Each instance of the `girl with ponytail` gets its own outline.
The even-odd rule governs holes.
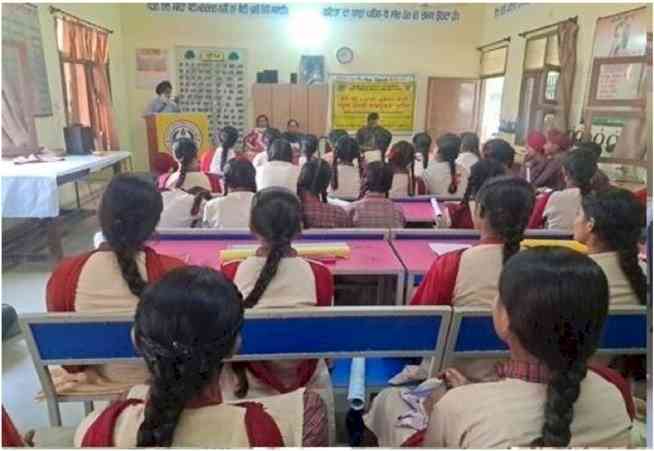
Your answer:
[[[158,254],[146,244],[152,238],[161,216],[163,206],[162,197],[151,181],[130,174],[120,174],[112,179],[102,197],[98,215],[104,241],[97,250],[60,262],[50,278],[46,291],[47,309],[51,312],[84,312],[89,311],[112,312],[133,312],[138,304],[139,297],[148,283],[158,280],[167,272],[185,264],[176,258]],[[101,384],[92,382],[89,391],[101,393],[108,391],[115,393],[128,386],[129,382],[140,383],[146,375],[142,366],[133,364],[114,364],[87,368],[86,372],[98,373],[108,380]],[[66,368],[73,373],[84,369],[80,367]]]
[[[307,446],[327,446],[325,409],[318,395],[304,390],[296,390],[285,395],[261,399],[254,403],[226,403],[219,385],[225,360],[237,352],[240,345],[240,331],[244,321],[242,298],[236,287],[219,273],[209,268],[189,267],[172,272],[144,292],[136,312],[133,331],[134,344],[138,353],[143,356],[150,376],[147,385],[138,385],[130,389],[126,400],[115,402],[101,411],[92,414],[78,426],[75,445],[79,447],[203,447],[207,448]]]
[[[431,137],[427,132],[422,132],[415,135],[414,136],[412,141],[415,147],[416,152],[416,156],[420,156],[418,160],[420,163],[416,169],[416,174],[418,177],[422,177],[423,173],[427,168],[430,160],[430,156],[432,141]]]
[[[303,168],[304,164],[316,158],[320,158],[318,154],[319,139],[315,135],[311,134],[306,134],[301,137],[300,141],[300,145],[301,155],[299,159],[299,166]]]
[[[251,203],[257,190],[255,177],[256,171],[253,165],[246,159],[232,159],[226,164],[224,175],[225,195],[211,200],[204,206],[203,223],[204,227],[218,229],[241,228],[249,228]]]
[[[427,189],[430,194],[448,195],[461,197],[465,191],[467,186],[469,174],[465,167],[456,163],[459,154],[461,141],[459,137],[455,134],[447,133],[438,138],[437,143],[437,151],[436,158],[430,162],[422,177],[425,183]]]
[[[343,136],[338,139],[332,161],[332,177],[329,189],[330,195],[335,197],[351,199],[359,197],[362,178],[362,156],[360,151],[360,147],[356,140],[348,136]]]
[[[479,148],[480,141],[479,140],[479,136],[473,132],[465,132],[460,134],[461,143],[459,156],[455,162],[465,167],[469,172],[474,164],[481,160],[481,156]]]
[[[222,267],[223,273],[234,282],[244,297],[244,307],[258,309],[287,307],[331,306],[334,288],[330,270],[322,264],[299,257],[290,243],[300,235],[302,227],[302,216],[300,200],[293,192],[281,187],[271,187],[259,191],[253,198],[250,218],[250,230],[261,242],[254,256],[241,261],[225,262]],[[233,365],[236,385],[223,388],[223,395],[229,393],[239,397],[257,397],[289,392],[301,387],[309,387],[320,392],[331,411],[333,407],[333,397],[329,372],[323,359],[298,361],[254,362]]]
[[[406,405],[395,389],[388,389],[378,395],[365,421],[370,433],[382,447],[421,446],[428,448],[455,448],[476,449],[530,447],[629,447],[631,423],[635,411],[633,400],[628,386],[621,376],[608,368],[594,368],[588,361],[596,351],[603,333],[608,311],[608,285],[601,268],[588,257],[566,248],[541,247],[526,250],[514,256],[504,265],[499,281],[498,301],[491,311],[496,335],[509,347],[509,359],[496,364],[492,381],[476,384],[454,367],[448,368],[437,375],[445,383],[433,392],[425,404],[429,422],[421,439],[403,431],[397,425],[397,415],[406,412]],[[394,430],[395,434],[389,434],[387,429]]]
[[[228,161],[237,156],[235,152],[234,147],[238,141],[239,137],[238,130],[230,125],[223,128],[219,134],[220,140],[220,146],[216,149],[210,165],[210,173],[221,175],[224,173],[224,168]]]
[[[643,213],[642,206],[631,192],[623,189],[613,188],[602,192],[589,194],[582,199],[581,206],[574,223],[574,239],[588,246],[589,256],[600,265],[606,274],[609,284],[611,305],[637,304],[645,305],[647,301],[647,281],[639,262],[639,242],[642,230],[641,220]]]
[[[201,172],[198,157],[198,149],[194,141],[188,138],[181,138],[172,143],[172,152],[174,157],[178,164],[177,171],[160,176],[158,183],[159,191],[180,189],[185,191],[195,187],[203,188],[212,193],[221,193],[220,177],[215,173]]]
[[[530,228],[537,228],[544,227],[549,229],[566,230],[572,230],[575,217],[580,207],[582,197],[591,192],[591,182],[597,171],[597,161],[592,151],[585,149],[575,149],[567,155],[563,161],[562,173],[566,188],[560,191],[548,192],[542,194],[539,198],[530,220]]]
[[[302,208],[303,224],[305,228],[345,228],[352,227],[351,221],[345,210],[341,207],[327,202],[327,188],[331,180],[332,172],[328,163],[321,159],[312,159],[305,164],[302,168],[298,182],[298,196],[302,203]]]
[[[402,140],[393,145],[388,155],[388,160],[394,172],[393,183],[389,192],[389,197],[393,198],[411,196],[415,195],[416,188],[415,165],[415,147],[407,141]]]

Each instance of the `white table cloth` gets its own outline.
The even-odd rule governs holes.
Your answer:
[[[46,218],[59,216],[59,207],[60,203],[57,179],[64,176],[70,176],[88,170],[91,174],[130,158],[130,153],[125,151],[114,151],[105,156],[83,155],[67,155],[63,161],[44,163],[34,163],[18,165],[14,164],[12,160],[0,160],[0,173],[2,188],[2,217],[11,218]],[[73,176],[70,182],[76,181]]]

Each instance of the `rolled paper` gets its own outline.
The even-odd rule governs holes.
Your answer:
[[[588,247],[574,240],[560,240],[538,239],[526,239],[521,242],[521,247],[528,248],[542,246],[555,246],[566,247],[573,250],[583,253],[588,253]]]
[[[293,244],[293,247],[297,252],[299,256],[313,258],[341,258],[346,259],[350,257],[351,253],[350,247],[346,244],[334,244],[308,243],[306,244]],[[220,257],[222,262],[227,262],[235,260],[241,260],[255,255],[258,245],[244,247],[233,247],[220,251]]]
[[[347,399],[350,405],[353,410],[363,410],[365,406],[366,395],[365,378],[365,358],[358,357],[352,359],[351,363],[349,385]]]

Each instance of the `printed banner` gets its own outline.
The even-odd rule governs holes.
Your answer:
[[[159,149],[165,149],[169,154],[171,151],[171,146],[174,141],[181,138],[188,138],[193,140],[201,151],[211,148],[213,145],[209,138],[208,122],[207,115],[203,113],[164,113],[156,115],[156,128],[158,133],[157,140]]]
[[[361,21],[363,20],[372,21],[416,22],[440,24],[456,23],[461,20],[461,13],[456,9],[429,9],[412,7],[408,8],[404,7],[387,8],[359,6],[337,5],[322,6],[322,16],[329,19],[335,19]]]
[[[166,80],[170,80],[170,76],[168,64],[168,50],[162,49],[136,49],[136,85],[137,89],[145,89],[152,90],[160,82]]]
[[[525,7],[530,5],[530,3],[502,3],[504,4],[499,4],[495,6],[494,11],[494,18],[497,19],[504,16],[513,14],[518,11]]]
[[[241,16],[262,17],[283,17],[288,16],[289,12],[287,5],[283,4],[237,3],[145,3],[146,7],[148,11],[156,13],[168,13],[191,14]]]
[[[414,126],[415,92],[416,86],[415,81],[360,81],[356,82],[335,80],[332,84],[333,91],[331,128],[355,131],[364,126],[369,113],[376,112],[380,114],[380,124],[392,132],[399,133],[412,133]]]

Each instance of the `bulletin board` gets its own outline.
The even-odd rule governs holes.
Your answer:
[[[242,137],[247,124],[247,88],[246,83],[247,55],[246,50],[231,48],[187,47],[177,46],[176,51],[176,66],[178,90],[179,94],[178,104],[182,112],[198,112],[207,113],[209,117],[209,133],[213,136],[219,128],[229,125],[238,129]]]
[[[40,24],[37,5],[22,3],[2,3],[2,42],[25,47],[34,93],[33,99],[34,103],[32,110],[37,117],[49,116],[53,115],[43,48]],[[3,77],[15,77],[24,72],[19,68],[20,60],[14,57],[12,52],[3,52]],[[17,80],[8,80],[16,85],[18,85]]]
[[[369,113],[375,112],[379,113],[381,125],[394,133],[412,133],[414,129],[414,122],[416,82],[414,76],[367,76],[363,75],[355,78],[337,77],[332,80],[332,101],[331,128],[355,131],[366,125],[367,117]]]

